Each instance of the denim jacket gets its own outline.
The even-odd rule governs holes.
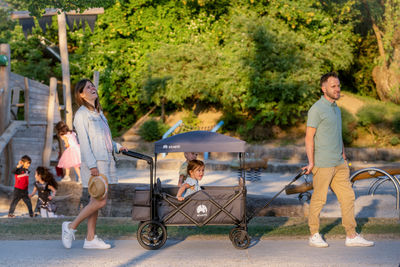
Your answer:
[[[87,165],[89,169],[97,167],[96,161],[101,160],[109,160],[108,152],[106,146],[105,139],[106,137],[102,127],[102,119],[108,124],[103,112],[98,113],[94,111],[91,111],[86,107],[82,105],[77,111],[75,115],[73,124],[77,132],[80,145],[81,154],[82,160]],[[113,148],[113,152],[118,153],[121,147],[121,145],[113,141],[112,142]]]

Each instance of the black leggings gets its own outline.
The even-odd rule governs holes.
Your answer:
[[[9,212],[9,214],[13,214],[18,203],[21,199],[23,200],[28,208],[29,212],[30,215],[33,216],[33,213],[31,201],[28,195],[28,190],[23,190],[18,188],[14,188],[13,197],[10,207]]]

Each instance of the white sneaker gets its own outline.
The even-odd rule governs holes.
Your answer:
[[[315,234],[309,238],[309,245],[314,247],[325,248],[329,246],[327,242],[325,242],[319,233],[317,233]]]
[[[75,233],[77,230],[70,229],[68,225],[72,222],[67,221],[62,223],[62,242],[65,248],[71,248],[72,244],[72,240],[75,240]]]
[[[374,242],[370,241],[367,240],[362,237],[358,234],[355,234],[357,235],[353,238],[350,238],[346,237],[345,245],[348,246],[353,246],[351,247],[358,246],[365,247],[374,246]]]
[[[64,176],[62,180],[60,181],[65,182],[67,182],[71,181],[71,177],[69,176]]]
[[[85,249],[107,249],[111,248],[111,246],[110,244],[106,244],[102,239],[97,237],[97,235],[95,235],[93,240],[92,241],[88,241],[85,237],[85,239],[83,247]]]

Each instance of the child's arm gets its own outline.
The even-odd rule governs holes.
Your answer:
[[[52,200],[54,197],[56,193],[56,190],[53,186],[49,185],[48,186],[48,187],[51,191],[51,193],[49,197],[47,198],[50,200]]]
[[[23,164],[24,163],[20,160],[17,165],[15,169],[13,171],[14,174],[20,174],[21,171],[20,170]]]
[[[37,189],[35,186],[31,194],[28,195],[29,198],[32,198],[33,194],[34,196],[37,191]]]
[[[190,185],[186,183],[185,183],[181,185],[178,191],[177,196],[176,196],[179,201],[183,201],[184,199],[184,197],[182,197],[183,192],[188,188],[190,187]]]
[[[62,135],[61,138],[64,142],[66,148],[70,147],[69,146],[68,140],[66,136],[64,135]]]

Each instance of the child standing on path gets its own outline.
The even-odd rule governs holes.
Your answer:
[[[29,194],[29,199],[38,192],[38,203],[37,205],[40,209],[41,217],[56,217],[55,213],[56,207],[54,201],[54,197],[56,193],[56,189],[59,187],[52,173],[45,167],[40,166],[36,168],[35,177],[36,180],[34,184],[34,188],[31,194]]]
[[[57,167],[65,169],[65,175],[62,181],[71,181],[70,174],[70,168],[74,168],[76,173],[78,176],[78,184],[82,184],[80,173],[81,155],[80,150],[80,146],[78,143],[75,133],[69,129],[67,125],[63,121],[57,122],[56,129],[58,134],[64,142],[66,149],[60,158]]]
[[[33,213],[32,206],[31,202],[28,196],[29,174],[29,168],[31,164],[31,158],[25,154],[18,163],[14,172],[15,176],[15,182],[14,187],[13,198],[10,206],[9,211],[8,217],[11,218],[15,217],[14,212],[18,202],[22,199],[25,203],[28,208],[30,217],[33,217]]]
[[[198,155],[197,153],[191,152],[185,152],[184,155],[186,159],[186,161],[182,164],[180,168],[179,173],[178,187],[180,187],[182,184],[186,179],[188,175],[187,170],[188,162],[192,160],[196,160]]]
[[[185,197],[186,197],[200,190],[199,181],[203,178],[205,165],[202,161],[198,160],[192,160],[188,162],[187,171],[189,175],[185,181],[180,187],[177,194],[177,198],[179,201],[183,201]]]

